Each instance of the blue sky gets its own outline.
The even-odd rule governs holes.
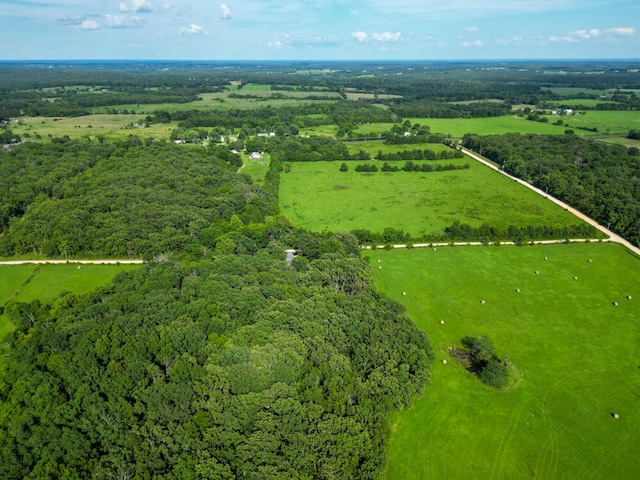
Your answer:
[[[259,60],[332,59],[467,59],[640,58],[640,2],[636,0],[287,0],[190,0],[0,0],[0,60],[107,59]]]

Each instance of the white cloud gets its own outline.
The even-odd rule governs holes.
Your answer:
[[[352,32],[351,35],[353,37],[359,42],[364,42],[368,37],[367,33],[362,31],[355,31],[357,32]]]
[[[58,22],[62,24],[63,25],[68,25],[77,26],[82,24],[82,22],[86,20],[84,17],[71,17],[67,15],[60,15],[58,18]]]
[[[474,26],[470,26],[472,27],[466,27],[465,30],[469,32],[476,32],[478,31],[478,27]]]
[[[203,30],[203,27],[196,24],[190,24],[190,26],[188,27],[184,27],[180,29],[180,35],[190,34],[189,35],[203,34],[207,33]]]
[[[106,15],[104,25],[109,28],[131,28],[140,27],[144,23],[141,18],[136,16],[130,17],[125,16],[121,15]]]
[[[99,28],[99,24],[94,20],[90,19],[86,19],[81,22],[80,27],[81,29],[88,30],[94,30]]]
[[[503,39],[496,39],[496,43],[500,45],[508,46],[511,45],[518,45],[523,41],[522,37],[518,36],[512,36],[514,37]]]
[[[384,32],[382,33],[373,33],[372,35],[375,40],[382,42],[389,42],[391,41],[396,42],[400,39],[401,35],[401,32]]]
[[[120,12],[152,12],[152,4],[147,0],[129,0],[124,2],[120,3]]]
[[[282,42],[279,40],[275,40],[277,41],[269,42],[267,44],[269,48],[282,48],[283,46]]]
[[[480,40],[476,40],[471,42],[467,41],[463,42],[462,45],[462,46],[466,48],[471,47],[481,47],[483,46],[483,42]]]
[[[221,4],[220,7],[220,18],[224,20],[232,19],[233,18],[231,12],[229,8],[226,4]]]
[[[577,42],[579,41],[575,38],[570,36],[556,36],[554,35],[549,37],[549,41],[556,42],[563,42],[570,43]]]
[[[598,29],[584,29],[573,31],[566,35],[561,36],[555,35],[550,36],[549,40],[553,42],[559,42],[574,43],[579,42],[582,40],[591,40],[599,38],[606,38],[611,39],[616,37],[631,36],[635,35],[635,28],[631,27],[617,27],[602,30]]]
[[[610,33],[613,35],[620,36],[631,36],[635,35],[635,28],[631,27],[618,27],[616,28],[609,29],[604,31]]]

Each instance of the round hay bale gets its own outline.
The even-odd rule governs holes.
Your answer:
[[[405,296],[406,294],[406,292],[402,292],[402,295]]]
[[[433,251],[436,251],[436,248],[434,246]]]
[[[520,293],[520,289],[518,287],[516,290],[516,293]]]
[[[613,302],[613,306],[618,306],[618,302]]]
[[[80,265],[78,265],[77,268],[79,270],[83,267]]]
[[[445,321],[444,323],[444,320],[440,320],[439,324],[440,323],[442,325],[444,325]]]
[[[381,260],[379,259],[376,261],[379,263],[381,263]]]
[[[619,414],[617,413],[613,413],[612,416],[615,419],[619,419]]]
[[[545,255],[544,260],[548,260],[548,256],[547,258]]]
[[[574,280],[578,280],[578,277],[576,276],[573,277]]]
[[[445,364],[447,364],[447,360],[446,359],[442,359],[442,363]]]
[[[480,303],[484,305],[486,303],[485,300],[481,300],[481,302]]]
[[[380,269],[382,269],[382,266],[377,267]]]
[[[591,263],[592,263],[592,259],[588,259],[588,262]]]
[[[535,275],[539,275],[539,271],[535,271]]]
[[[629,294],[626,298],[630,300],[632,299],[632,296],[630,295]]]

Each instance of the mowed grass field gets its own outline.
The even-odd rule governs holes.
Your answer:
[[[369,162],[350,161],[347,173],[339,171],[342,162],[291,163],[291,172],[282,172],[280,186],[280,208],[296,225],[312,231],[350,231],[356,229],[365,229],[375,232],[382,232],[386,226],[411,233],[414,238],[443,231],[457,220],[478,228],[485,222],[496,227],[539,225],[565,226],[580,224],[579,220],[551,202],[470,158],[459,159],[431,161],[431,165],[448,164],[462,165],[469,163],[471,168],[467,169],[424,173],[420,172],[364,173],[354,172],[355,165]],[[401,168],[403,161],[395,162]],[[428,161],[417,161],[416,165]]]
[[[77,264],[54,265],[50,264],[40,265],[27,264],[23,265],[0,265],[0,305],[4,305],[10,300],[22,302],[30,302],[37,299],[44,303],[50,303],[64,293],[69,292],[77,294],[87,293],[100,286],[108,284],[119,272],[131,270],[140,267],[140,265],[83,265],[79,269]],[[3,313],[0,317],[0,341],[13,327],[7,315]],[[2,357],[0,357],[0,367],[2,362]]]
[[[566,128],[578,127],[597,128],[599,134],[608,134],[627,135],[630,129],[640,129],[640,111],[588,111],[581,115],[564,116],[563,119]],[[576,129],[575,134],[586,135],[592,133]]]
[[[640,260],[618,244],[592,243],[525,247],[449,247],[367,252],[380,289],[406,306],[409,315],[420,329],[427,331],[436,352],[431,385],[413,407],[394,416],[385,477],[402,480],[443,478],[496,479],[636,479],[640,466]],[[518,383],[502,391],[484,385],[449,356],[447,349],[466,335],[490,336],[499,355],[509,358],[518,370]]]
[[[552,122],[548,123],[544,123],[527,120],[523,118],[515,116],[502,116],[500,117],[461,119],[409,118],[412,124],[417,123],[430,126],[432,133],[448,134],[455,138],[460,138],[468,133],[472,133],[480,135],[489,135],[510,133],[517,132],[523,134],[539,134],[562,135],[567,127],[553,125]]]
[[[135,135],[141,138],[169,139],[171,131],[177,127],[177,122],[153,125],[149,127],[132,127],[131,125],[144,119],[141,114],[96,114],[78,117],[69,117],[57,119],[50,117],[24,117],[20,119],[21,125],[11,127],[14,132],[22,135],[27,134],[34,140],[36,134],[40,135],[43,140],[49,140],[49,136],[60,137],[67,135],[72,139],[85,137],[94,139],[100,136],[109,139],[123,139],[130,135]]]

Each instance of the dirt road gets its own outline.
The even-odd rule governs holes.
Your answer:
[[[126,260],[104,259],[100,259],[98,260],[20,260],[0,261],[0,265],[11,265],[34,264],[64,264],[68,263],[79,264],[144,264],[143,260]]]
[[[609,241],[620,243],[637,255],[640,255],[640,248],[636,247],[626,240],[618,235],[612,232],[589,217],[554,197],[548,194],[528,183],[503,171],[493,164],[474,153],[464,148],[460,148],[466,155],[487,166],[543,196],[599,230],[609,236]]]

